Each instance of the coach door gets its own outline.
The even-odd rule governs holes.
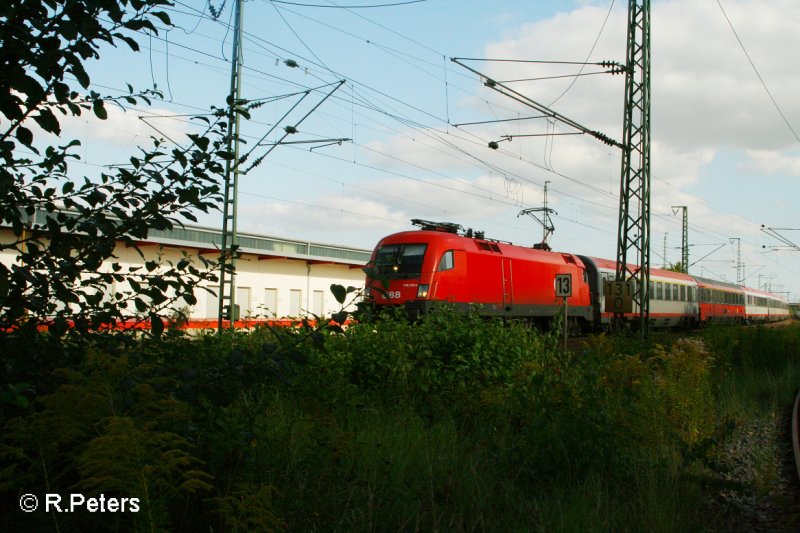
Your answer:
[[[513,301],[513,281],[511,259],[503,256],[501,259],[503,287],[503,310],[508,313],[512,311]]]

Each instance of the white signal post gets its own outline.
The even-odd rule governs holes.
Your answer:
[[[555,280],[555,288],[556,296],[563,298],[564,304],[564,351],[566,352],[567,348],[568,328],[568,318],[567,314],[568,308],[567,303],[569,298],[572,294],[572,275],[568,273],[566,274],[557,274]]]

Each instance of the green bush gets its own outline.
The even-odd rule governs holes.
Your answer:
[[[219,531],[374,530],[568,530],[572,529],[636,531],[652,516],[677,516],[673,530],[684,528],[694,508],[676,495],[695,492],[681,476],[691,459],[703,451],[716,426],[712,385],[717,362],[698,340],[648,347],[615,337],[595,336],[579,351],[563,352],[557,338],[517,324],[443,310],[414,323],[388,315],[343,331],[325,326],[190,337],[166,335],[159,339],[109,335],[61,341],[61,354],[44,337],[35,342],[48,349],[23,374],[38,381],[36,401],[9,409],[3,425],[1,491],[3,501],[14,502],[30,486],[65,493],[77,490],[142,498],[144,511],[118,528],[188,530],[209,526]],[[56,516],[60,527],[98,528],[98,517],[77,514]],[[607,508],[630,499],[632,491],[642,497],[633,504],[642,522]],[[596,489],[603,508],[582,499]],[[3,515],[12,517],[0,526],[13,525],[14,510],[6,503]],[[649,511],[646,502],[663,501],[659,511]],[[544,509],[560,509],[571,516],[556,516]],[[44,528],[54,517],[37,516]],[[659,486],[670,493],[661,499]]]
[[[729,368],[735,368],[747,371],[757,369],[778,371],[784,369],[788,361],[797,360],[800,355],[800,329],[796,326],[770,328],[763,326],[741,328],[720,326],[709,328],[703,332],[703,337],[710,350],[717,355],[722,363]]]
[[[507,382],[521,362],[544,350],[545,340],[534,330],[527,329],[520,323],[503,324],[499,319],[489,320],[473,314],[463,315],[446,308],[424,316],[420,321],[412,323],[394,316],[384,316],[374,323],[356,325],[348,330],[347,335],[333,339],[330,350],[339,353],[344,360],[345,370],[353,383],[368,389],[383,390],[387,387],[401,397],[406,397],[410,394],[441,395],[476,389],[490,385]]]

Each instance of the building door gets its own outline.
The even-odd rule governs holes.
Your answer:
[[[324,311],[324,291],[318,290],[313,291],[313,299],[312,312],[316,315],[322,318]]]
[[[296,289],[292,289],[290,292],[290,302],[289,317],[300,317],[302,308],[302,290]]]
[[[251,312],[251,287],[240,287],[236,286],[236,299],[235,303],[239,309],[239,317],[244,318],[250,316]]]
[[[267,318],[274,318],[278,317],[278,296],[276,288],[266,288],[264,294],[264,303],[263,305],[264,309],[263,311]]]

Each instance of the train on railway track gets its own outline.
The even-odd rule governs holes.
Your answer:
[[[392,234],[380,240],[373,252],[365,287],[366,300],[377,308],[403,306],[411,318],[420,316],[438,305],[447,304],[464,311],[474,309],[481,315],[524,319],[545,325],[565,310],[572,329],[578,331],[602,330],[609,326],[615,314],[606,307],[606,293],[616,275],[616,261],[553,251],[546,245],[526,247],[487,238],[483,233],[465,229],[458,224],[414,219],[412,223],[421,229]],[[790,312],[786,299],[767,292],[730,283],[652,267],[649,272],[650,322],[652,327],[694,327],[711,323],[774,321],[788,319]],[[569,296],[564,302],[556,282],[566,278],[569,282]],[[634,309],[627,316],[638,316],[638,310]]]

